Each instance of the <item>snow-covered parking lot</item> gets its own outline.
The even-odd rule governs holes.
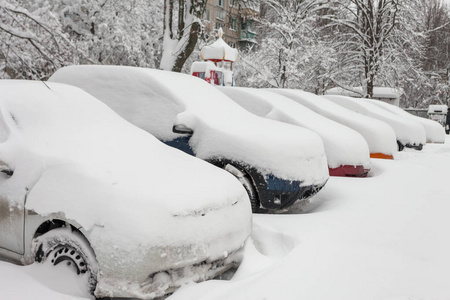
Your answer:
[[[450,217],[450,192],[449,183],[450,161],[450,140],[447,135],[446,144],[427,144],[422,151],[407,149],[399,153],[395,160],[384,160],[372,159],[372,168],[367,178],[351,178],[331,177],[325,187],[313,200],[320,205],[309,213],[282,215],[253,215],[253,244],[248,242],[243,263],[231,281],[216,280],[185,286],[168,298],[169,300],[206,299],[285,299],[400,300],[433,300],[450,299]],[[0,262],[0,299],[81,299],[76,297],[62,295],[43,284],[43,276],[36,273],[33,266],[23,267]]]

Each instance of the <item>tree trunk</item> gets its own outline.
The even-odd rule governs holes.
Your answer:
[[[164,49],[161,61],[160,68],[177,72],[181,72],[182,69],[186,61],[195,49],[201,29],[200,19],[206,7],[206,0],[164,0],[164,45],[171,45]],[[178,20],[176,25],[174,26],[173,12],[174,8],[174,1],[178,1]]]
[[[200,24],[196,22],[191,26],[188,40],[187,45],[181,53],[179,53],[172,69],[172,71],[177,72],[181,72],[182,69],[186,61],[192,53],[195,48],[198,38],[200,31]]]

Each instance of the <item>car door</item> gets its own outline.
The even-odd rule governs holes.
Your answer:
[[[8,194],[8,191],[2,190],[0,192],[0,248],[2,248],[22,255],[24,251],[23,236],[24,230],[25,210],[23,202],[11,199]],[[12,172],[4,163],[0,163],[0,169],[2,169],[0,175],[0,187],[8,185],[7,181],[10,179],[10,172]]]
[[[2,156],[5,152],[3,151],[9,152],[7,138],[5,135],[9,133],[2,118],[0,118],[0,145],[0,248],[2,248],[19,254],[23,254],[24,248],[23,236],[24,232],[25,210],[24,206],[27,189],[21,189],[17,176],[14,177],[14,170],[8,163],[2,160]]]
[[[28,183],[34,183],[36,175],[35,168],[27,158],[29,157],[28,152],[22,143],[14,138],[18,132],[16,128],[14,128],[15,120],[13,113],[9,111],[5,114],[4,110],[0,109],[0,248],[5,249],[20,254],[24,253],[25,206],[26,197],[32,185]],[[38,165],[39,169],[42,166]]]
[[[5,249],[18,254],[24,254],[25,247],[24,236],[26,225],[26,216],[29,212],[26,208],[26,199],[28,194],[42,175],[46,167],[46,163],[40,151],[33,148],[27,139],[39,138],[35,132],[31,130],[39,121],[36,116],[31,113],[23,110],[24,104],[19,101],[11,100],[15,98],[6,96],[0,99],[0,251]],[[29,121],[31,118],[34,122]]]
[[[181,124],[178,124],[173,126],[172,131],[178,135],[173,139],[168,141],[164,141],[165,144],[172,147],[176,148],[190,155],[195,156],[194,152],[189,143],[189,141],[193,133],[193,130]]]

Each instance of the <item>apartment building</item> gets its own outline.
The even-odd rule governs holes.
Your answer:
[[[237,48],[244,49],[256,43],[256,33],[254,29],[254,19],[259,16],[259,0],[207,0],[207,4],[204,16],[204,22],[206,29],[206,33],[211,39],[215,39],[217,36],[217,29],[222,28],[224,34],[222,38],[233,48]]]

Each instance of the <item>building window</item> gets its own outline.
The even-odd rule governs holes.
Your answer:
[[[210,19],[210,10],[208,9],[206,9],[203,16],[203,19],[209,21]]]
[[[237,31],[237,19],[233,18],[230,18],[230,29],[234,31]]]
[[[230,7],[235,6],[237,6],[235,4],[235,0],[230,0]]]
[[[236,43],[232,42],[228,42],[228,45],[233,48],[236,48]]]
[[[250,21],[246,22],[247,24],[247,30],[251,32],[254,32],[253,25],[254,25],[252,20],[248,20]]]
[[[224,0],[217,0],[217,5],[221,7],[225,6],[224,5]]]
[[[225,21],[225,11],[217,11],[216,14],[216,18],[223,21],[224,19]]]
[[[215,28],[216,26],[217,31],[219,28],[223,28],[223,24],[218,22],[217,22]]]
[[[246,29],[246,24],[245,20],[241,18],[241,28],[242,30],[246,30],[247,28]]]

